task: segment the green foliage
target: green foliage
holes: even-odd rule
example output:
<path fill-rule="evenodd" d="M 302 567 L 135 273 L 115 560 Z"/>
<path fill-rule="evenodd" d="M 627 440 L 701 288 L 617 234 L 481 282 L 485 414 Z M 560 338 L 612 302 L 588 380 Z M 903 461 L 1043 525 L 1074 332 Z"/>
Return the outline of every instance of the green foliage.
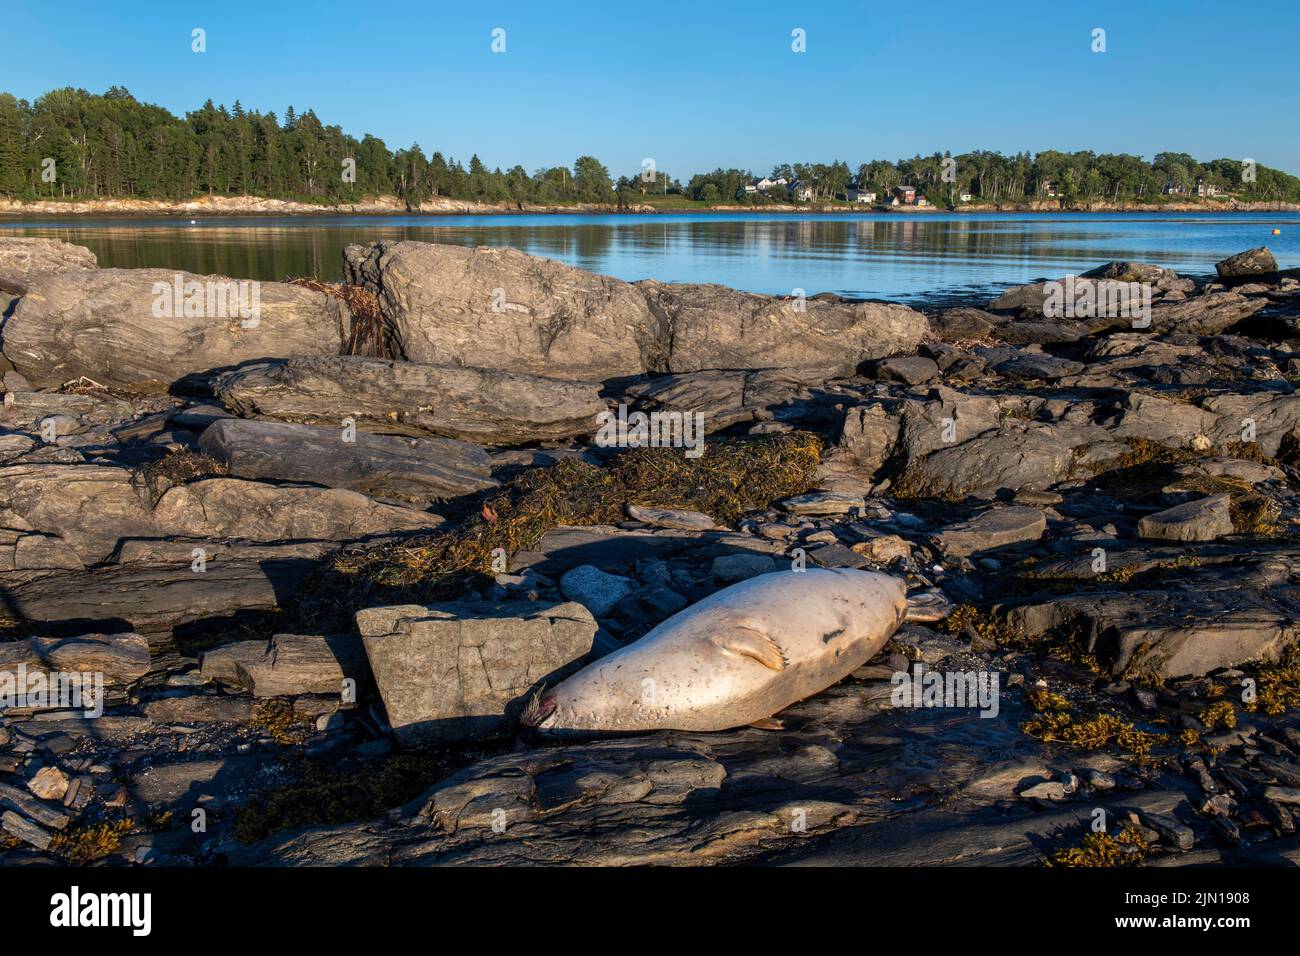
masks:
<path fill-rule="evenodd" d="M 0 196 L 28 199 L 152 198 L 181 200 L 203 195 L 269 197 L 332 204 L 394 194 L 413 207 L 435 197 L 484 202 L 524 204 L 669 202 L 684 208 L 691 202 L 757 205 L 791 202 L 785 188 L 747 194 L 743 187 L 754 178 L 749 170 L 720 169 L 692 176 L 685 186 L 664 171 L 620 177 L 616 184 L 598 159 L 582 155 L 569 167 L 490 169 L 474 155 L 467 166 L 436 151 L 428 156 L 417 143 L 392 152 L 382 140 L 366 133 L 360 140 L 320 121 L 314 112 L 287 108 L 283 117 L 207 102 L 181 119 L 158 106 L 138 102 L 125 88 L 113 87 L 100 96 L 73 87 L 50 91 L 31 103 L 0 92 Z M 948 206 L 966 192 L 977 202 L 1010 203 L 1049 198 L 1049 186 L 1066 202 L 1157 202 L 1194 196 L 1198 180 L 1242 201 L 1300 201 L 1300 178 L 1259 165 L 1252 182 L 1243 181 L 1243 162 L 1229 158 L 1200 163 L 1184 153 L 1161 152 L 1150 163 L 1137 155 L 1047 151 L 1009 156 L 989 151 L 865 162 L 852 169 L 847 162 L 780 164 L 771 173 L 810 188 L 814 203 L 842 200 L 853 181 L 885 198 L 895 185 L 913 185 L 935 205 Z M 42 180 L 42 161 L 54 159 L 55 180 Z M 355 181 L 343 177 L 345 159 L 355 160 Z"/>

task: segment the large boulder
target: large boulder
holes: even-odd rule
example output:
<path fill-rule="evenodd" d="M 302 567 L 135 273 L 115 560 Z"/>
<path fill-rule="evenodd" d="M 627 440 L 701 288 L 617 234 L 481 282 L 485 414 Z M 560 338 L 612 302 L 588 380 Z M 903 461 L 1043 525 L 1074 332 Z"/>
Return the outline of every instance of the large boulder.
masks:
<path fill-rule="evenodd" d="M 232 280 L 159 269 L 68 271 L 32 278 L 3 328 L 4 355 L 36 388 L 53 387 L 84 375 L 104 385 L 143 389 L 162 389 L 189 375 L 229 368 L 255 359 L 340 354 L 351 316 L 337 299 L 300 286 L 267 282 L 244 286 L 243 312 L 231 303 Z"/>
<path fill-rule="evenodd" d="M 627 283 L 508 248 L 467 247 L 404 241 L 347 247 L 343 256 L 348 279 L 378 294 L 382 312 L 398 334 L 405 357 L 417 363 L 499 369 L 565 378 L 597 380 L 638 374 L 661 360 L 652 355 L 661 337 L 659 323 L 638 291 Z"/>
<path fill-rule="evenodd" d="M 229 418 L 216 421 L 204 431 L 199 442 L 201 450 L 227 465 L 229 473 L 240 478 L 303 482 L 348 489 L 376 497 L 401 499 L 423 505 L 495 487 L 489 455 L 479 446 L 446 438 L 411 438 L 279 422 Z"/>
<path fill-rule="evenodd" d="M 598 627 L 589 610 L 577 603 L 547 605 L 534 602 L 516 602 L 497 605 L 462 603 L 377 607 L 359 611 L 355 618 L 379 692 L 398 742 L 409 747 L 474 739 L 498 734 L 544 683 L 554 683 L 589 654 Z"/>
<path fill-rule="evenodd" d="M 628 283 L 508 249 L 469 248 L 412 242 L 379 242 L 368 247 L 352 246 L 345 251 L 345 271 L 351 281 L 376 293 L 385 318 L 396 331 L 407 359 L 430 364 L 462 365 L 591 380 L 616 379 L 645 373 L 692 372 L 709 369 L 814 368 L 833 373 L 853 373 L 862 362 L 913 351 L 929 329 L 925 316 L 901 305 L 843 302 L 833 297 L 781 298 L 747 293 L 716 285 L 680 285 L 649 281 Z"/>
<path fill-rule="evenodd" d="M 245 417 L 263 417 L 340 426 L 344 418 L 353 418 L 359 430 L 443 436 L 486 444 L 514 444 L 592 434 L 598 426 L 597 417 L 606 407 L 594 385 L 488 369 L 430 365 L 382 359 L 336 356 L 256 364 L 221 376 L 215 389 L 226 407 Z"/>
<path fill-rule="evenodd" d="M 717 285 L 680 285 L 646 281 L 635 284 L 645 295 L 656 315 L 665 317 L 669 337 L 660 352 L 667 355 L 668 370 L 677 373 L 714 369 L 804 368 L 819 369 L 831 374 L 853 375 L 865 361 L 914 352 L 929 329 L 925 316 L 905 306 L 875 302 L 847 302 L 829 297 L 786 299 L 743 292 Z"/>
<path fill-rule="evenodd" d="M 1232 278 L 1271 273 L 1278 271 L 1278 264 L 1272 252 L 1266 247 L 1258 247 L 1228 257 L 1216 263 L 1216 273 L 1222 278 Z"/>

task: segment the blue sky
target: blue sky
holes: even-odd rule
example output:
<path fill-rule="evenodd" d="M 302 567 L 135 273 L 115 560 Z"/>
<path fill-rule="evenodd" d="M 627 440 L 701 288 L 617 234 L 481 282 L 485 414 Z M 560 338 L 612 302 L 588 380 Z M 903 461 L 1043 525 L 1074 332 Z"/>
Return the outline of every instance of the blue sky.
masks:
<path fill-rule="evenodd" d="M 1300 12 L 1298 0 L 1255 0 L 1237 5 L 1183 0 L 1004 2 L 929 0 L 923 5 L 710 0 L 591 3 L 557 0 L 527 3 L 175 2 L 93 3 L 7 0 L 3 89 L 27 99 L 66 84 L 101 92 L 115 83 L 180 115 L 206 100 L 261 109 L 307 108 L 356 135 L 373 132 L 394 148 L 416 142 L 466 161 L 474 151 L 490 166 L 566 164 L 585 152 L 601 158 L 616 175 L 637 172 L 644 156 L 675 175 L 727 165 L 767 172 L 777 162 L 888 159 L 947 150 L 1089 149 L 1151 154 L 1163 149 L 1189 152 L 1199 159 L 1247 157 L 1300 175 L 1300 82 L 1296 73 Z M 190 52 L 192 28 L 207 30 L 207 53 Z M 791 30 L 806 30 L 807 53 L 791 52 Z M 491 31 L 506 30 L 506 53 L 491 52 Z M 1093 53 L 1091 32 L 1106 29 L 1106 53 Z"/>

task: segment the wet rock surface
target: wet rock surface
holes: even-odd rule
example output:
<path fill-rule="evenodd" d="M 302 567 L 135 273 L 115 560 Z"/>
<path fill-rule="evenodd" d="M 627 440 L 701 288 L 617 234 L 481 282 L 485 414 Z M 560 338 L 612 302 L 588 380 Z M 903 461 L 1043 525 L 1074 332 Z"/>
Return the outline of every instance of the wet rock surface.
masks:
<path fill-rule="evenodd" d="M 5 865 L 606 864 L 1246 864 L 1300 862 L 1300 497 L 1300 288 L 1254 249 L 1210 283 L 1144 263 L 1110 263 L 1081 273 L 1079 281 L 1146 284 L 1151 316 L 1052 312 L 1046 281 L 1009 291 L 987 306 L 920 312 L 819 297 L 796 303 L 711 287 L 619 283 L 517 253 L 389 243 L 349 251 L 349 273 L 377 295 L 402 357 L 342 356 L 349 321 L 334 299 L 292 285 L 291 300 L 325 310 L 262 325 L 274 348 L 184 319 L 142 335 L 153 273 L 97 269 L 84 249 L 0 242 L 0 286 L 10 298 L 0 440 L 0 859 Z M 517 731 L 538 692 L 729 585 L 800 567 L 869 567 L 907 580 L 911 610 L 886 646 L 850 677 L 776 714 L 783 728 L 543 741 Z M 702 451 L 597 439 L 601 411 L 704 415 Z M 111 334 L 95 345 L 75 331 L 102 320 Z M 1096 807 L 1112 822 L 1105 840 L 1090 837 Z M 97 697 L 67 676 L 102 677 Z"/>

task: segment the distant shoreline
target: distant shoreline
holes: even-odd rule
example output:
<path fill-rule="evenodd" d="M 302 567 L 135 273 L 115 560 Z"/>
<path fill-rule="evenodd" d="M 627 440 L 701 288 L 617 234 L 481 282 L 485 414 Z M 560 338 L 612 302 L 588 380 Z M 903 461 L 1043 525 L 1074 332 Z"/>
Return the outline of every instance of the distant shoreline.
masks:
<path fill-rule="evenodd" d="M 1006 204 L 964 204 L 956 208 L 835 204 L 802 205 L 776 204 L 757 206 L 729 204 L 668 207 L 646 203 L 549 205 L 477 202 L 436 198 L 409 210 L 395 197 L 378 197 L 335 206 L 256 197 L 204 197 L 183 201 L 130 199 L 9 201 L 0 199 L 0 220 L 35 216 L 74 219 L 97 217 L 192 216 L 242 218 L 262 216 L 372 216 L 377 217 L 457 215 L 555 215 L 742 214 L 865 215 L 875 214 L 924 215 L 942 213 L 1076 214 L 1083 213 L 1173 213 L 1300 212 L 1300 204 L 1281 202 L 1222 203 L 1214 202 L 1145 204 L 1123 203 L 1085 203 L 1066 206 L 1052 201 Z"/>

